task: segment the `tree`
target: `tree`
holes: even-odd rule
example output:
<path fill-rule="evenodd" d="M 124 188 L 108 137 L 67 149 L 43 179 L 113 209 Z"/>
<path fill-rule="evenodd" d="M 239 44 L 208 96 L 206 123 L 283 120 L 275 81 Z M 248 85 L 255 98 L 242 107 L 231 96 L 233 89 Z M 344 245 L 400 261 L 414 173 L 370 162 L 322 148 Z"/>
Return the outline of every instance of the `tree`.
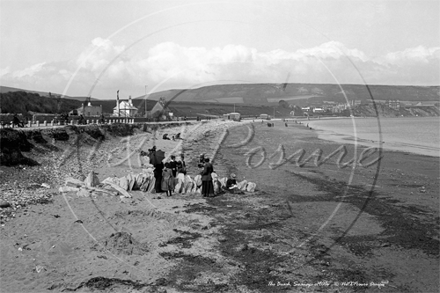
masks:
<path fill-rule="evenodd" d="M 289 102 L 288 104 L 285 100 L 280 100 L 278 104 L 279 104 L 278 106 L 282 108 L 290 108 Z"/>

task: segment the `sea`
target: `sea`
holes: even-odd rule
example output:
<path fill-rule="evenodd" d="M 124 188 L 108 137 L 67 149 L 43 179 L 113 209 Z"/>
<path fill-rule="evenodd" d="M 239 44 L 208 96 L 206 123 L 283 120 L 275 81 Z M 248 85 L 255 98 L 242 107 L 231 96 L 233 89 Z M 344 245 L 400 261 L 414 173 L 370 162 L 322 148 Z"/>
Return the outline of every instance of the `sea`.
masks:
<path fill-rule="evenodd" d="M 302 122 L 317 130 L 319 138 L 335 141 L 340 143 L 345 142 L 357 143 L 361 145 L 381 147 L 385 150 L 390 150 L 408 152 L 427 156 L 440 157 L 440 117 L 409 117 L 387 118 L 354 118 L 336 118 L 318 119 Z"/>

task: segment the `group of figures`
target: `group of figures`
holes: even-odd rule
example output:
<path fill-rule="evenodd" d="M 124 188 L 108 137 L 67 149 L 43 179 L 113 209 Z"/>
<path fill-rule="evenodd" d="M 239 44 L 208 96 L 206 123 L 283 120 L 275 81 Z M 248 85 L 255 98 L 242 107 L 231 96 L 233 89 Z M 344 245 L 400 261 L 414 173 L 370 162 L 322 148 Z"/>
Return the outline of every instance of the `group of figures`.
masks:
<path fill-rule="evenodd" d="M 157 150 L 154 145 L 153 148 L 149 149 L 149 153 L 150 161 L 154 167 L 155 187 L 156 193 L 166 192 L 167 196 L 171 196 L 173 191 L 175 187 L 175 180 L 177 173 L 181 173 L 186 175 L 186 164 L 184 154 L 180 154 L 180 160 L 176 162 L 176 158 L 173 154 L 170 158 L 170 161 L 166 162 L 165 164 L 162 162 L 164 155 L 163 151 Z"/>
<path fill-rule="evenodd" d="M 165 192 L 167 196 L 172 196 L 172 193 L 176 186 L 176 178 L 180 172 L 185 176 L 187 173 L 187 166 L 185 160 L 184 154 L 180 154 L 180 160 L 176 160 L 174 155 L 170 156 L 170 161 L 163 163 L 164 153 L 160 150 L 156 150 L 155 145 L 149 152 L 150 162 L 154 167 L 153 173 L 155 178 L 155 184 L 154 188 L 157 193 Z M 213 197 L 215 193 L 215 190 L 213 182 L 213 177 L 216 176 L 213 165 L 210 161 L 210 158 L 206 157 L 205 154 L 201 154 L 197 166 L 200 170 L 199 174 L 202 197 Z M 233 193 L 237 188 L 236 174 L 231 174 L 229 179 L 227 180 L 225 190 Z"/>
<path fill-rule="evenodd" d="M 198 167 L 204 169 L 200 172 L 202 184 L 202 195 L 203 197 L 207 197 L 214 196 L 214 187 L 212 179 L 212 174 L 214 170 L 213 166 L 208 157 L 205 157 L 205 154 L 201 154 L 199 160 Z"/>

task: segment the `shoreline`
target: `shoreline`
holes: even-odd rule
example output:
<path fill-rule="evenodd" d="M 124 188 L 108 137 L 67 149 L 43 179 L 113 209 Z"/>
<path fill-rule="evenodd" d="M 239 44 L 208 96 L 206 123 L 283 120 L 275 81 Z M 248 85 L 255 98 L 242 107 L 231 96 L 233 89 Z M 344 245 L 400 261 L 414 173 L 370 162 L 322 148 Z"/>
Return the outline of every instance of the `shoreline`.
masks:
<path fill-rule="evenodd" d="M 385 151 L 390 151 L 408 153 L 432 157 L 440 158 L 440 148 L 432 145 L 419 144 L 403 141 L 394 141 L 396 138 L 383 137 L 382 144 L 377 138 L 373 139 L 356 137 L 352 134 L 348 134 L 344 132 L 339 132 L 335 129 L 332 130 L 323 128 L 313 122 L 319 122 L 319 120 L 307 121 L 317 132 L 318 135 L 321 139 L 333 141 L 339 143 L 343 143 L 358 144 L 362 146 L 381 148 Z M 433 118 L 431 117 L 417 117 L 416 119 Z M 378 118 L 370 118 L 355 118 L 358 119 L 377 119 Z M 398 117 L 396 118 L 388 118 L 391 119 L 398 119 L 402 117 Z"/>

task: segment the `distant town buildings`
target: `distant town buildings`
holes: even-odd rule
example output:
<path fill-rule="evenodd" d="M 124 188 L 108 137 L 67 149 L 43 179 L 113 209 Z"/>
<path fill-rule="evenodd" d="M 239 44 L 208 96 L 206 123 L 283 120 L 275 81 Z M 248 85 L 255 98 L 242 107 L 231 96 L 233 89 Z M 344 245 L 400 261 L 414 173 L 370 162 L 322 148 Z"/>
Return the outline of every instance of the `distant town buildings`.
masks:
<path fill-rule="evenodd" d="M 351 100 L 350 102 L 351 106 L 355 106 L 363 104 L 362 103 L 362 101 L 360 100 Z"/>
<path fill-rule="evenodd" d="M 395 110 L 399 110 L 400 108 L 400 101 L 398 100 L 387 100 L 386 103 L 389 107 Z"/>
<path fill-rule="evenodd" d="M 314 107 L 313 109 L 313 113 L 323 113 L 326 111 L 321 107 Z"/>

